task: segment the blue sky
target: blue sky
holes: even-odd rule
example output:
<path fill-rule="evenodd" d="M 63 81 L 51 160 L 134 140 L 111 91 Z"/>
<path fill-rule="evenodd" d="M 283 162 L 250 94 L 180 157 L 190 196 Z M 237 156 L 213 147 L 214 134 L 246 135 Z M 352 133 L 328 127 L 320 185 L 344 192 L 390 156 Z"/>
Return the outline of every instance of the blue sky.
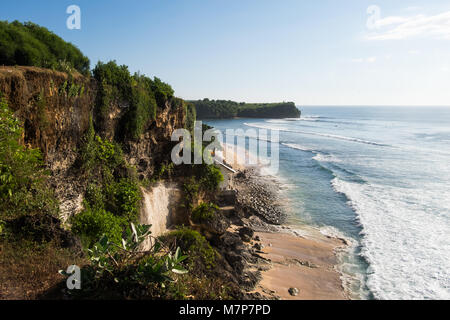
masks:
<path fill-rule="evenodd" d="M 98 60 L 107 61 L 112 59 L 129 66 L 131 70 L 159 77 L 173 86 L 177 95 L 186 99 L 208 98 L 255 102 L 294 101 L 298 105 L 450 105 L 450 2 L 439 0 L 395 0 L 342 0 L 303 1 L 299 0 L 227 0 L 203 0 L 179 1 L 175 0 L 83 1 L 79 0 L 25 1 L 3 1 L 0 5 L 0 20 L 32 21 L 48 28 L 79 47 L 91 60 L 91 68 Z M 66 26 L 66 8 L 73 3 L 81 8 L 81 30 L 69 30 Z M 374 11 L 366 12 L 370 5 L 377 5 L 381 13 L 377 20 Z"/>

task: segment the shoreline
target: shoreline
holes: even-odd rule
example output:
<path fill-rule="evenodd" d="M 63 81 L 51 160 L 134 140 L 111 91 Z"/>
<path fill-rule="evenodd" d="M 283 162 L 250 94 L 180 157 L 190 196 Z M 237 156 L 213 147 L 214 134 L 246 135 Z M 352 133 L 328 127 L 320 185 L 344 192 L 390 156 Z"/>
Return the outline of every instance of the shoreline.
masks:
<path fill-rule="evenodd" d="M 280 209 L 278 194 L 279 187 L 274 180 L 261 175 L 259 166 L 247 166 L 243 163 L 235 162 L 236 156 L 230 147 L 224 144 L 224 150 L 227 150 L 224 156 L 226 163 L 238 171 L 236 174 L 228 173 L 234 180 L 231 188 L 237 192 L 237 204 L 244 212 L 248 212 L 248 218 L 243 218 L 244 225 L 254 230 L 254 236 L 248 245 L 261 256 L 263 263 L 259 262 L 254 267 L 261 273 L 253 291 L 246 291 L 250 294 L 257 294 L 266 299 L 299 300 L 349 300 L 340 273 L 337 269 L 337 251 L 347 246 L 345 240 L 324 235 L 312 227 L 294 226 L 300 231 L 301 235 L 289 226 L 284 224 L 286 214 Z M 245 150 L 248 159 L 248 152 Z"/>
<path fill-rule="evenodd" d="M 256 288 L 256 292 L 260 292 L 263 296 L 266 294 L 284 300 L 348 300 L 339 273 L 335 268 L 337 261 L 335 250 L 343 246 L 343 242 L 334 238 L 325 238 L 320 240 L 297 236 L 289 233 L 279 232 L 272 233 L 266 232 L 258 232 L 254 234 L 259 237 L 263 246 L 262 251 L 265 257 L 271 261 L 271 267 L 267 270 L 262 272 L 262 277 Z M 295 288 L 299 292 L 294 296 L 289 293 L 290 288 Z"/>

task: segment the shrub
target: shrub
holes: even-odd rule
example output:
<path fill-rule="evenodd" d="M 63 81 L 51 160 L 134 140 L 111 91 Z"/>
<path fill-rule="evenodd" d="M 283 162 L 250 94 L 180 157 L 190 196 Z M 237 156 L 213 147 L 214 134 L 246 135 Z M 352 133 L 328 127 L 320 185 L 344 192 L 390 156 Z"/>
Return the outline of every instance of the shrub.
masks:
<path fill-rule="evenodd" d="M 128 223 L 137 221 L 142 196 L 138 184 L 132 179 L 123 178 L 118 181 L 113 181 L 104 185 L 96 183 L 89 184 L 85 193 L 85 204 L 86 210 L 74 217 L 72 223 L 72 230 L 82 237 L 87 239 L 86 243 L 89 247 L 94 240 L 98 240 L 106 231 L 112 225 L 111 233 L 108 238 L 117 240 L 123 229 Z M 111 225 L 104 220 L 112 218 Z M 92 228 L 88 227 L 88 223 L 93 223 Z"/>
<path fill-rule="evenodd" d="M 202 165 L 200 168 L 200 172 L 199 176 L 200 180 L 200 184 L 203 190 L 208 191 L 217 191 L 221 182 L 225 179 L 224 178 L 219 168 L 214 165 Z"/>
<path fill-rule="evenodd" d="M 90 247 L 103 235 L 105 235 L 110 239 L 117 242 L 120 241 L 122 233 L 123 227 L 126 223 L 124 219 L 116 216 L 113 214 L 103 209 L 97 208 L 92 208 L 88 205 L 86 205 L 86 209 L 73 217 L 72 220 L 72 231 L 80 236 L 85 246 Z"/>
<path fill-rule="evenodd" d="M 116 168 L 120 165 L 124 164 L 123 153 L 121 147 L 115 142 L 111 142 L 103 139 L 95 134 L 91 118 L 88 131 L 83 139 L 83 145 L 81 149 L 80 157 L 81 167 L 89 174 L 96 169 L 103 171 L 110 171 Z"/>
<path fill-rule="evenodd" d="M 94 76 L 99 85 L 99 91 L 96 103 L 96 117 L 101 123 L 105 120 L 110 107 L 114 101 L 119 102 L 128 103 L 129 107 L 121 119 L 120 132 L 123 137 L 127 137 L 133 139 L 138 139 L 152 120 L 156 119 L 156 113 L 158 105 L 163 108 L 166 101 L 172 98 L 174 91 L 169 85 L 156 78 L 153 80 L 136 72 L 132 77 L 126 65 L 119 66 L 114 60 L 107 63 L 99 62 L 93 71 Z"/>
<path fill-rule="evenodd" d="M 155 77 L 152 84 L 152 89 L 155 95 L 155 97 L 159 107 L 163 109 L 165 102 L 166 101 L 174 96 L 174 91 L 170 85 L 161 81 L 159 78 Z"/>
<path fill-rule="evenodd" d="M 107 188 L 110 198 L 107 204 L 110 204 L 111 211 L 115 213 L 115 215 L 125 218 L 129 222 L 133 222 L 137 221 L 140 206 L 140 202 L 142 198 L 138 183 L 130 179 L 123 178 L 120 181 L 113 184 L 108 188 Z"/>
<path fill-rule="evenodd" d="M 215 250 L 211 246 L 203 235 L 196 231 L 186 227 L 182 227 L 160 238 L 164 241 L 169 241 L 175 239 L 180 248 L 189 255 L 188 262 L 190 269 L 200 271 L 205 269 L 208 270 L 214 268 L 216 260 L 217 254 Z"/>
<path fill-rule="evenodd" d="M 195 128 L 194 127 L 196 119 L 196 109 L 194 104 L 185 102 L 184 104 L 186 117 L 185 124 L 185 128 L 191 131 Z"/>
<path fill-rule="evenodd" d="M 83 289 L 79 292 L 68 292 L 83 295 L 90 294 L 123 297 L 152 297 L 151 290 L 158 286 L 163 289 L 166 284 L 174 281 L 172 276 L 176 274 L 183 274 L 187 273 L 182 264 L 187 257 L 181 255 L 181 251 L 178 247 L 174 252 L 156 240 L 148 251 L 142 253 L 142 244 L 150 235 L 150 225 L 137 225 L 131 224 L 131 228 L 127 229 L 124 237 L 116 241 L 107 236 L 103 236 L 89 251 L 91 264 L 83 269 L 82 276 Z M 63 270 L 59 273 L 67 275 Z"/>
<path fill-rule="evenodd" d="M 114 60 L 106 63 L 99 61 L 93 71 L 94 78 L 95 78 L 100 86 L 101 87 L 109 86 L 112 91 L 110 94 L 111 97 L 122 100 L 129 101 L 131 97 L 131 76 L 127 66 L 123 65 L 119 66 Z"/>
<path fill-rule="evenodd" d="M 208 203 L 204 202 L 206 203 L 202 203 L 195 208 L 193 210 L 191 216 L 193 221 L 197 223 L 200 223 L 214 218 L 218 209 L 219 209 L 218 206 L 212 203 Z"/>
<path fill-rule="evenodd" d="M 168 164 L 166 163 L 161 163 L 158 168 L 154 173 L 152 179 L 153 181 L 157 181 L 163 178 L 170 178 L 171 174 L 172 175 L 174 169 L 174 165 L 172 162 Z"/>
<path fill-rule="evenodd" d="M 152 80 L 146 76 L 135 74 L 132 78 L 132 83 L 130 107 L 128 111 L 124 116 L 123 125 L 126 135 L 133 139 L 138 139 L 146 129 L 150 121 L 155 119 L 156 117 L 157 104 L 154 93 L 151 88 L 152 86 Z"/>
<path fill-rule="evenodd" d="M 104 209 L 104 203 L 106 202 L 106 198 L 104 194 L 102 186 L 92 183 L 87 186 L 87 188 L 85 194 L 85 200 L 89 205 L 91 207 L 95 209 Z"/>

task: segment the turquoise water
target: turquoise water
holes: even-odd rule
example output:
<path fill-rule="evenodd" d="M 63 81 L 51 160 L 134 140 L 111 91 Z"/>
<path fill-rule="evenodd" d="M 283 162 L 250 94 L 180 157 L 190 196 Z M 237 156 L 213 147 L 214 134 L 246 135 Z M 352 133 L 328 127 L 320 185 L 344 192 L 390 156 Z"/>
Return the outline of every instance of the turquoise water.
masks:
<path fill-rule="evenodd" d="M 301 120 L 287 119 L 278 120 L 250 119 L 205 121 L 220 130 L 240 128 L 244 129 L 255 128 L 280 130 L 279 154 L 280 160 L 280 169 L 277 175 L 283 185 L 282 191 L 287 200 L 286 207 L 291 225 L 309 224 L 318 228 L 324 233 L 331 233 L 346 237 L 353 244 L 347 252 L 341 254 L 339 265 L 347 286 L 355 297 L 383 299 L 450 299 L 450 108 L 423 107 L 407 108 L 367 107 L 303 107 Z"/>

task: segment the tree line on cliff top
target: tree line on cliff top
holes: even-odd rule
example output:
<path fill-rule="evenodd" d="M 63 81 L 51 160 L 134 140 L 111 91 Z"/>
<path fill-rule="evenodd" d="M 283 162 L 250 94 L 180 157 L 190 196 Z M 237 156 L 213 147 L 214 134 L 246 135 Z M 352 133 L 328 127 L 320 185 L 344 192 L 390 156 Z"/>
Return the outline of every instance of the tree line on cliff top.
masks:
<path fill-rule="evenodd" d="M 250 103 L 238 102 L 227 100 L 210 100 L 206 98 L 202 100 L 190 101 L 195 107 L 197 114 L 197 118 L 202 119 L 222 119 L 238 117 L 246 118 L 289 118 L 287 117 L 295 118 L 300 116 L 300 112 L 293 102 L 269 103 Z"/>
<path fill-rule="evenodd" d="M 83 74 L 89 73 L 90 63 L 89 59 L 74 45 L 65 41 L 55 34 L 47 29 L 31 22 L 22 23 L 15 21 L 10 23 L 6 21 L 0 21 L 0 64 L 5 65 L 13 65 L 34 66 L 53 69 L 61 71 L 65 71 L 72 68 Z"/>

